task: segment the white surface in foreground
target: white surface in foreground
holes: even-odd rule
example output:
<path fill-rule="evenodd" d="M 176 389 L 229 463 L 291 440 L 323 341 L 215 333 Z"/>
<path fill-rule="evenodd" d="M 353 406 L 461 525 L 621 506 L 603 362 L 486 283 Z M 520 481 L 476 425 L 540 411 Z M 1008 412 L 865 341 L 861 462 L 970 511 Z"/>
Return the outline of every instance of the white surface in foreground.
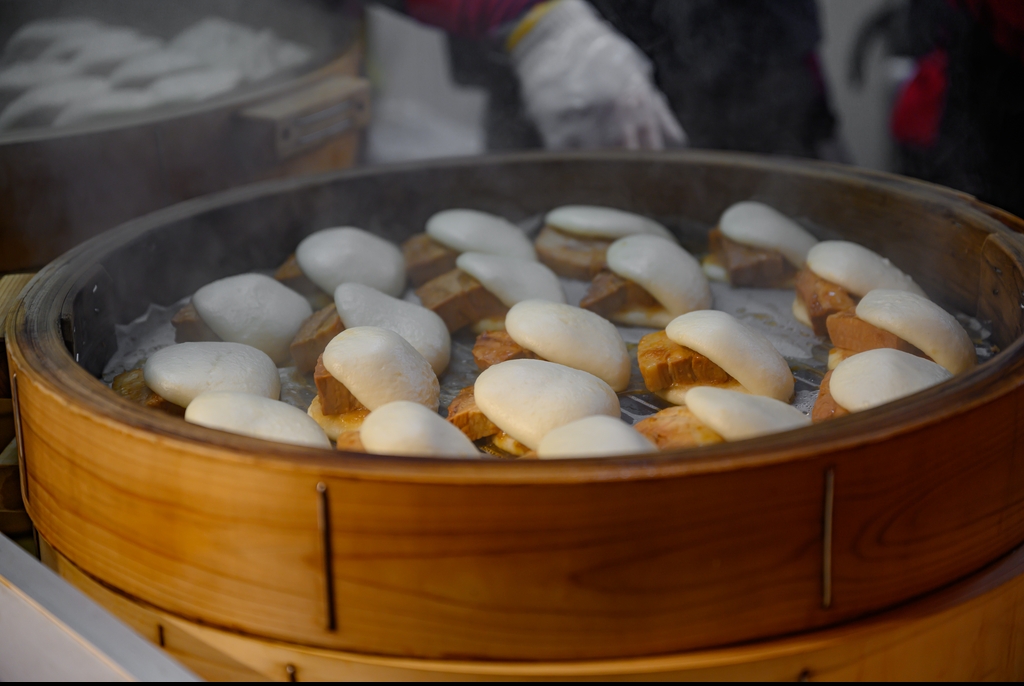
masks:
<path fill-rule="evenodd" d="M 195 676 L 36 560 L 9 539 L 0 534 L 0 681 L 200 681 Z"/>

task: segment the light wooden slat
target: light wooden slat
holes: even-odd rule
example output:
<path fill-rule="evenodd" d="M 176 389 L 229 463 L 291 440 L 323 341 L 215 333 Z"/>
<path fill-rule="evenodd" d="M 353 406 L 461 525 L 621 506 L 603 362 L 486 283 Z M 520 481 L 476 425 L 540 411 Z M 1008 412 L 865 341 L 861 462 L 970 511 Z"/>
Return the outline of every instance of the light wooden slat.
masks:
<path fill-rule="evenodd" d="M 22 502 L 18 472 L 15 420 L 11 390 L 5 339 L 5 325 L 7 316 L 21 292 L 35 274 L 32 273 L 6 275 L 0 278 L 0 446 L 4 446 L 0 454 L 0 533 L 12 535 L 23 534 L 31 530 L 31 524 Z"/>
<path fill-rule="evenodd" d="M 13 307 L 18 296 L 34 275 L 33 272 L 23 274 L 11 274 L 0 277 L 0 401 L 11 397 L 9 376 L 5 340 L 5 326 L 8 313 Z M 6 445 L 13 435 L 13 425 L 9 426 L 11 413 L 10 407 L 0 406 L 0 444 Z"/>
<path fill-rule="evenodd" d="M 24 273 L 22 274 L 10 274 L 0 277 L 0 338 L 3 338 L 4 326 L 7 314 L 13 305 L 16 298 L 35 274 L 33 273 Z"/>
<path fill-rule="evenodd" d="M 158 627 L 163 627 L 167 651 L 210 680 L 266 678 L 286 682 L 293 675 L 299 680 L 398 680 L 563 679 L 712 681 L 729 680 L 788 681 L 803 679 L 814 681 L 955 680 L 967 681 L 992 680 L 1016 681 L 1024 678 L 1024 644 L 1018 639 L 1024 630 L 1024 552 L 1023 548 L 975 576 L 893 612 L 829 630 L 740 647 L 648 658 L 598 662 L 556 663 L 500 663 L 410 660 L 323 650 L 257 639 L 196 624 L 132 601 L 98 584 L 58 554 L 57 564 L 62 576 L 126 621 L 152 641 L 158 641 Z"/>

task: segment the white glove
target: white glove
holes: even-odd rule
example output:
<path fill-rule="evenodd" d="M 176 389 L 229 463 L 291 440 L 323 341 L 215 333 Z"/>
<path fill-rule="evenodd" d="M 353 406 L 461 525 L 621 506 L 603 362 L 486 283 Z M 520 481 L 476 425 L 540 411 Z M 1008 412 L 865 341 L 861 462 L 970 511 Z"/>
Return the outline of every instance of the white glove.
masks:
<path fill-rule="evenodd" d="M 684 145 L 685 133 L 669 108 L 664 96 L 651 82 L 652 65 L 636 46 L 599 17 L 583 0 L 558 0 L 512 47 L 511 56 L 520 81 L 520 88 L 527 113 L 538 128 L 548 149 L 617 147 L 658 150 L 663 149 L 667 141 Z"/>

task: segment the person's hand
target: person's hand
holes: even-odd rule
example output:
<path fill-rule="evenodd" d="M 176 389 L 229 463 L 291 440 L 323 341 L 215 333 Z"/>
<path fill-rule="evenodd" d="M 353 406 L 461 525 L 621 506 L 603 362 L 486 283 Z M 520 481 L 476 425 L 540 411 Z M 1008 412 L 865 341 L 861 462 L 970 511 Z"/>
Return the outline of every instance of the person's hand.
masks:
<path fill-rule="evenodd" d="M 667 143 L 684 144 L 687 137 L 666 103 L 665 96 L 651 83 L 651 64 L 637 47 L 600 18 L 583 0 L 559 0 L 546 7 L 539 7 L 522 19 L 522 27 L 513 32 L 509 42 L 527 113 L 538 128 L 547 149 L 619 147 L 658 150 L 663 149 Z"/>

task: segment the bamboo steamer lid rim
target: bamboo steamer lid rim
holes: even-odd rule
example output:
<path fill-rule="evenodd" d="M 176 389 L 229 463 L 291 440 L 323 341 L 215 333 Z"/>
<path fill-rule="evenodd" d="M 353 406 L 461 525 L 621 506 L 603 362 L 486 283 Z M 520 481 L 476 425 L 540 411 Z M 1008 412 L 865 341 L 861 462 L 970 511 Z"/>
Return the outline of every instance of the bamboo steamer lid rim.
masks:
<path fill-rule="evenodd" d="M 472 461 L 438 458 L 432 460 L 308 449 L 234 435 L 186 423 L 120 399 L 73 360 L 61 336 L 60 316 L 68 316 L 81 283 L 104 255 L 172 222 L 270 196 L 285 195 L 308 186 L 424 169 L 469 167 L 496 168 L 539 162 L 631 161 L 656 163 L 687 162 L 808 176 L 916 196 L 935 205 L 952 205 L 992 228 L 992 234 L 1017 236 L 994 217 L 1001 213 L 962 193 L 891 174 L 850 169 L 835 164 L 723 152 L 675 151 L 666 153 L 587 152 L 557 154 L 521 153 L 444 161 L 415 162 L 262 182 L 174 205 L 129 222 L 85 242 L 44 268 L 27 288 L 6 326 L 13 371 L 19 371 L 65 403 L 69 411 L 88 413 L 113 430 L 144 436 L 155 444 L 168 442 L 197 456 L 255 464 L 270 469 L 307 471 L 325 477 L 446 484 L 531 484 L 584 483 L 666 479 L 730 471 L 804 459 L 880 441 L 932 425 L 991 401 L 1016 387 L 1011 371 L 1024 369 L 1024 338 L 1019 338 L 988 361 L 946 383 L 879 408 L 804 429 L 744 441 L 652 455 L 574 459 L 570 461 Z"/>

